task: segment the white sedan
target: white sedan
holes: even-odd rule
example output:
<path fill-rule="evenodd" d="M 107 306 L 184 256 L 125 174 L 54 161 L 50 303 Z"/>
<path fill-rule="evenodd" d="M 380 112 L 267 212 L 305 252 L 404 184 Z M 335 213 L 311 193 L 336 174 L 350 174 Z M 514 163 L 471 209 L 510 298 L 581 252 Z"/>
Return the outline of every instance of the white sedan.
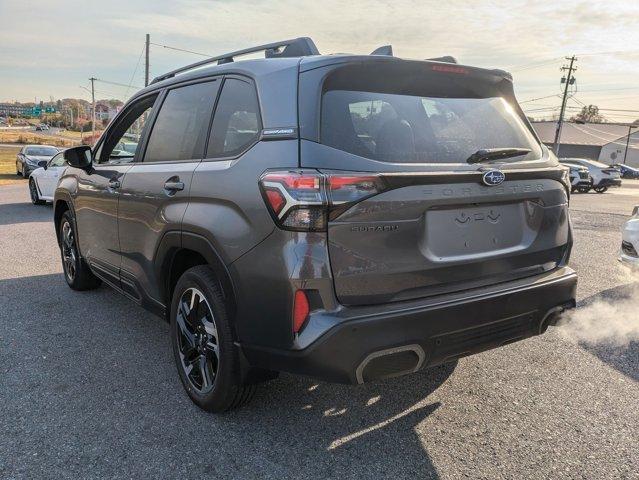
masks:
<path fill-rule="evenodd" d="M 29 189 L 32 202 L 36 205 L 44 204 L 47 201 L 52 201 L 54 194 L 60 175 L 67 165 L 63 155 L 64 152 L 60 152 L 53 157 L 45 166 L 36 169 L 29 175 Z"/>
<path fill-rule="evenodd" d="M 639 266 L 639 206 L 635 206 L 632 217 L 624 226 L 622 236 L 622 246 L 620 256 L 620 260 L 625 263 L 632 265 Z"/>

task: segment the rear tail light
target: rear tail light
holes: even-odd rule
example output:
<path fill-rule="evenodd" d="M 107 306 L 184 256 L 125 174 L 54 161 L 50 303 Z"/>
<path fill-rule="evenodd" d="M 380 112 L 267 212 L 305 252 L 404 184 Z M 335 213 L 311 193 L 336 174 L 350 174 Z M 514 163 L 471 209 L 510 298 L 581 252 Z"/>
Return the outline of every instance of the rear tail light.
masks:
<path fill-rule="evenodd" d="M 325 174 L 313 171 L 269 172 L 264 174 L 260 180 L 260 186 L 267 206 L 277 225 L 283 229 L 297 231 L 325 231 L 328 219 L 340 214 L 352 205 L 364 199 L 382 192 L 385 188 L 383 180 L 378 176 L 368 174 L 364 175 L 356 174 Z"/>
<path fill-rule="evenodd" d="M 293 333 L 299 333 L 306 320 L 308 317 L 310 310 L 309 302 L 304 290 L 297 290 L 294 297 L 293 316 Z"/>

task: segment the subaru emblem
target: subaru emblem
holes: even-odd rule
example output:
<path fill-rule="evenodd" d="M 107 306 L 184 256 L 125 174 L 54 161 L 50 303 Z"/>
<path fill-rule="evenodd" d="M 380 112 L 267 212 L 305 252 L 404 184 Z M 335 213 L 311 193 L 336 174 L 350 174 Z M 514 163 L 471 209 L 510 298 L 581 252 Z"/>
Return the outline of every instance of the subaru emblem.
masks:
<path fill-rule="evenodd" d="M 504 182 L 505 178 L 505 174 L 498 170 L 491 170 L 483 174 L 482 180 L 484 184 L 488 186 L 495 186 L 499 185 Z"/>

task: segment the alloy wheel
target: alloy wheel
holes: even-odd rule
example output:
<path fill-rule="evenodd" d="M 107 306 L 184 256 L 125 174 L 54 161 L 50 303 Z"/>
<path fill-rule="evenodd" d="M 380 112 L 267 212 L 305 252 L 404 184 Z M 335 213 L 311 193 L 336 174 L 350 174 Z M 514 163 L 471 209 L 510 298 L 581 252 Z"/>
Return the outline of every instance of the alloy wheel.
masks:
<path fill-rule="evenodd" d="M 176 321 L 178 332 L 178 350 L 182 368 L 192 387 L 200 394 L 206 394 L 213 389 L 219 365 L 219 347 L 218 334 L 213 313 L 208 302 L 200 290 L 194 288 L 188 288 L 183 293 L 180 298 L 176 315 Z"/>
<path fill-rule="evenodd" d="M 77 261 L 77 255 L 73 230 L 69 222 L 65 221 L 62 226 L 62 252 L 65 274 L 70 282 L 74 280 L 76 275 Z"/>

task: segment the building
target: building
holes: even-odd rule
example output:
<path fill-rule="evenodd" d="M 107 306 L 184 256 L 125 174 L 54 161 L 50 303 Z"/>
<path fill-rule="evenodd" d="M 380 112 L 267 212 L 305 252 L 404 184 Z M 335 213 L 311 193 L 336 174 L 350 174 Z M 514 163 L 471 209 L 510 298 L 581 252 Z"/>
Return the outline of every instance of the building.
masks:
<path fill-rule="evenodd" d="M 586 158 L 600 161 L 607 164 L 623 163 L 625 154 L 627 164 L 639 168 L 639 125 L 631 126 L 624 124 L 600 123 L 580 123 L 564 122 L 562 129 L 558 156 L 565 158 Z M 533 127 L 542 142 L 550 148 L 554 147 L 554 140 L 557 122 L 545 121 L 547 122 L 532 122 Z M 628 149 L 626 155 L 626 146 L 628 142 Z"/>
<path fill-rule="evenodd" d="M 0 103 L 0 116 L 7 117 L 21 117 L 28 116 L 31 112 L 32 108 L 32 104 L 10 103 Z"/>
<path fill-rule="evenodd" d="M 121 110 L 121 105 L 113 106 L 108 103 L 104 102 L 96 102 L 96 120 L 101 121 L 105 121 L 103 120 L 109 121 L 114 118 L 117 113 Z"/>

